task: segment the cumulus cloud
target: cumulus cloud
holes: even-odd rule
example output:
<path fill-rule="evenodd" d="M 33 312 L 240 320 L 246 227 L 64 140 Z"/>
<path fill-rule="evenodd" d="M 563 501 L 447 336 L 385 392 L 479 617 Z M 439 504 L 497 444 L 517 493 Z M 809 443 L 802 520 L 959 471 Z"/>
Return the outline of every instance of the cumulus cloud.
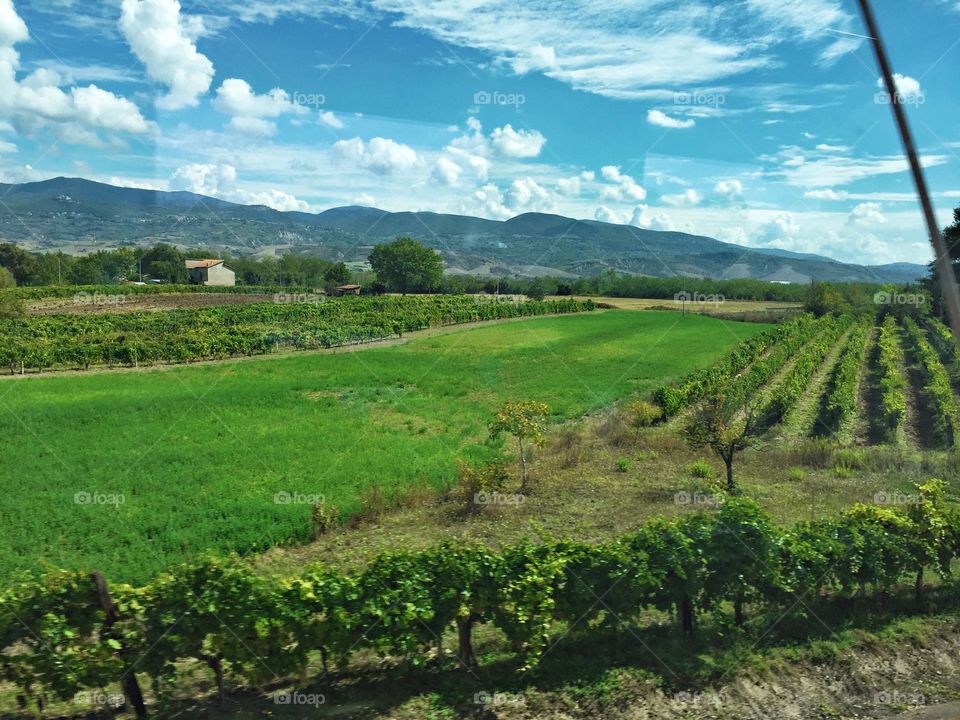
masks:
<path fill-rule="evenodd" d="M 789 211 L 778 214 L 755 229 L 751 236 L 752 243 L 756 245 L 783 248 L 788 248 L 795 240 L 801 228 Z"/>
<path fill-rule="evenodd" d="M 472 199 L 474 208 L 478 208 L 478 212 L 485 217 L 496 219 L 506 219 L 527 212 L 552 212 L 556 210 L 556 195 L 529 177 L 515 179 L 504 191 L 495 184 L 490 182 L 474 191 Z"/>
<path fill-rule="evenodd" d="M 352 163 L 380 176 L 386 176 L 409 170 L 420 163 L 420 158 L 413 148 L 390 139 L 376 137 L 365 143 L 359 136 L 351 139 L 338 141 L 333 146 L 334 154 L 343 161 Z"/>
<path fill-rule="evenodd" d="M 695 121 L 692 119 L 678 119 L 670 116 L 659 110 L 653 109 L 648 111 L 647 120 L 651 125 L 672 129 L 687 129 L 695 126 Z"/>
<path fill-rule="evenodd" d="M 894 73 L 894 83 L 900 101 L 909 103 L 921 101 L 924 97 L 919 81 L 909 76 L 902 75 L 898 73 Z M 885 85 L 884 80 L 881 76 L 877 81 L 877 87 L 885 91 Z"/>
<path fill-rule="evenodd" d="M 457 184 L 463 169 L 457 164 L 445 156 L 441 156 L 437 161 L 431 174 L 431 180 L 439 185 L 452 186 Z"/>
<path fill-rule="evenodd" d="M 694 206 L 699 205 L 702 200 L 702 194 L 691 188 L 689 188 L 681 193 L 661 196 L 662 201 L 667 204 L 675 207 L 688 206 Z"/>
<path fill-rule="evenodd" d="M 608 165 L 601 168 L 601 176 L 611 184 L 604 185 L 601 195 L 602 199 L 621 202 L 641 201 L 646 198 L 646 190 L 635 181 L 631 176 L 621 173 L 619 166 Z"/>
<path fill-rule="evenodd" d="M 29 39 L 28 27 L 16 12 L 11 0 L 0 0 L 0 121 L 6 120 L 19 134 L 33 136 L 48 127 L 54 127 L 62 141 L 101 147 L 116 145 L 116 140 L 105 141 L 96 131 L 138 134 L 150 133 L 155 126 L 143 117 L 138 107 L 131 101 L 93 85 L 62 89 L 63 79 L 54 69 L 40 67 L 21 81 L 16 78 L 20 67 L 20 57 L 15 45 Z"/>
<path fill-rule="evenodd" d="M 528 131 L 524 129 L 515 130 L 508 123 L 506 126 L 494 129 L 490 136 L 490 140 L 493 147 L 498 153 L 506 157 L 521 158 L 537 157 L 546 141 L 544 136 L 536 130 Z"/>
<path fill-rule="evenodd" d="M 178 0 L 123 0 L 120 28 L 132 51 L 143 64 L 150 79 L 168 87 L 168 94 L 158 99 L 157 106 L 168 111 L 197 106 L 199 97 L 209 90 L 214 74 L 213 63 L 196 49 L 195 38 L 204 31 L 202 18 L 196 17 L 185 18 L 181 14 L 181 6 Z"/>
<path fill-rule="evenodd" d="M 580 195 L 584 183 L 592 182 L 595 178 L 595 174 L 591 171 L 585 171 L 577 175 L 567 178 L 560 178 L 557 182 L 557 189 L 560 194 L 565 196 L 572 197 Z"/>
<path fill-rule="evenodd" d="M 733 200 L 742 195 L 743 191 L 742 183 L 736 179 L 717 181 L 714 187 L 714 193 L 724 199 L 729 200 Z"/>
<path fill-rule="evenodd" d="M 224 81 L 218 89 L 212 104 L 217 111 L 232 116 L 227 128 L 247 134 L 270 136 L 276 132 L 276 125 L 273 119 L 285 114 L 303 115 L 309 112 L 307 108 L 292 101 L 290 95 L 280 88 L 274 88 L 265 94 L 259 95 L 255 93 L 249 83 L 242 79 L 230 78 Z"/>
<path fill-rule="evenodd" d="M 631 210 L 622 213 L 602 205 L 595 209 L 594 218 L 598 221 L 624 225 L 630 225 L 644 229 L 660 231 L 675 231 L 676 227 L 671 218 L 664 213 L 651 213 L 647 205 L 639 204 Z"/>
<path fill-rule="evenodd" d="M 247 205 L 264 205 L 280 211 L 311 211 L 309 204 L 288 193 L 274 189 L 258 191 L 250 191 L 237 186 L 237 169 L 230 164 L 190 164 L 178 168 L 171 177 L 169 183 L 169 189 L 185 191 Z"/>
<path fill-rule="evenodd" d="M 883 215 L 880 203 L 874 202 L 867 202 L 859 204 L 853 208 L 848 217 L 848 222 L 853 225 L 861 227 L 867 227 L 886 223 L 888 219 Z"/>

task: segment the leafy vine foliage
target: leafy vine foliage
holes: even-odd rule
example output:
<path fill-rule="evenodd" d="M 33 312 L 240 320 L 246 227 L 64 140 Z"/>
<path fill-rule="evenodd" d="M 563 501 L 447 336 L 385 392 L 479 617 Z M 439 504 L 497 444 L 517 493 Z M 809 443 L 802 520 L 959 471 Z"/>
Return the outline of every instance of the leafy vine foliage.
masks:
<path fill-rule="evenodd" d="M 8 587 L 0 596 L 0 680 L 18 687 L 22 697 L 71 699 L 82 690 L 109 687 L 139 675 L 161 696 L 183 673 L 205 666 L 223 692 L 234 683 L 249 686 L 280 678 L 300 678 L 315 657 L 341 668 L 360 652 L 424 663 L 435 661 L 444 643 L 455 637 L 458 664 L 467 671 L 477 666 L 471 637 L 477 624 L 493 624 L 512 645 L 520 670 L 536 667 L 553 639 L 568 632 L 589 634 L 598 628 L 637 625 L 653 609 L 673 612 L 682 633 L 693 633 L 703 612 L 729 614 L 741 625 L 749 612 L 799 613 L 823 594 L 885 594 L 905 579 L 913 580 L 919 598 L 925 570 L 947 579 L 960 552 L 960 509 L 945 502 L 943 481 L 933 480 L 918 486 L 907 508 L 857 505 L 837 517 L 779 529 L 749 497 L 729 497 L 718 508 L 648 522 L 636 532 L 599 545 L 567 540 L 516 545 L 497 551 L 475 545 L 447 544 L 420 552 L 388 552 L 377 557 L 362 570 L 345 572 L 317 565 L 292 578 L 258 575 L 241 559 L 209 557 L 172 569 L 144 587 L 114 586 L 111 622 L 89 574 L 58 571 Z"/>

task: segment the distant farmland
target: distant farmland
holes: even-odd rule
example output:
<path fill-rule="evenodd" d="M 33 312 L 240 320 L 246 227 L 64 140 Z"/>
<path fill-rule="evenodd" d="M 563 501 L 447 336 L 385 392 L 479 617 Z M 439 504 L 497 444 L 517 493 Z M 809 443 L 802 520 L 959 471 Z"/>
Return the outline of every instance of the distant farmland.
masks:
<path fill-rule="evenodd" d="M 416 339 L 409 344 L 334 355 L 303 355 L 138 372 L 10 379 L 0 384 L 0 432 L 8 441 L 0 474 L 6 491 L 0 500 L 0 575 L 37 568 L 41 561 L 68 568 L 99 568 L 116 580 L 143 581 L 175 562 L 207 549 L 248 551 L 309 539 L 309 500 L 320 497 L 350 513 L 366 498 L 389 498 L 415 486 L 441 486 L 452 477 L 457 457 L 481 458 L 497 451 L 486 444 L 486 426 L 494 407 L 509 397 L 549 402 L 558 420 L 578 416 L 713 363 L 738 343 L 767 327 L 664 312 L 615 311 L 505 323 Z"/>

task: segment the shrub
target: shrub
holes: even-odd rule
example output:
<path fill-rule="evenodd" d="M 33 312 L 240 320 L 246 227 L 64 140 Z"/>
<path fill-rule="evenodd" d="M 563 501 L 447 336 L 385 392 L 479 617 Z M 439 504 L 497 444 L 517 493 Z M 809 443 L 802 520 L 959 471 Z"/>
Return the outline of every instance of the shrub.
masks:
<path fill-rule="evenodd" d="M 629 471 L 630 467 L 630 460 L 626 458 L 621 458 L 617 460 L 616 468 L 618 472 L 625 473 Z"/>
<path fill-rule="evenodd" d="M 655 422 L 663 417 L 663 412 L 661 408 L 654 404 L 644 400 L 638 400 L 631 405 L 628 412 L 630 423 L 636 432 L 636 438 L 638 438 L 641 429 L 652 426 Z"/>
<path fill-rule="evenodd" d="M 806 479 L 807 475 L 806 471 L 802 468 L 798 467 L 793 467 L 788 470 L 787 475 L 787 479 L 796 482 L 801 482 Z"/>
<path fill-rule="evenodd" d="M 484 464 L 475 468 L 461 462 L 459 466 L 459 475 L 455 490 L 456 499 L 463 509 L 474 513 L 479 512 L 489 504 L 478 502 L 477 497 L 482 494 L 497 493 L 502 491 L 509 479 L 509 474 L 505 463 L 497 461 Z"/>
<path fill-rule="evenodd" d="M 688 470 L 692 477 L 696 478 L 707 479 L 713 476 L 713 472 L 712 468 L 708 462 L 700 460 L 691 464 L 688 468 Z"/>

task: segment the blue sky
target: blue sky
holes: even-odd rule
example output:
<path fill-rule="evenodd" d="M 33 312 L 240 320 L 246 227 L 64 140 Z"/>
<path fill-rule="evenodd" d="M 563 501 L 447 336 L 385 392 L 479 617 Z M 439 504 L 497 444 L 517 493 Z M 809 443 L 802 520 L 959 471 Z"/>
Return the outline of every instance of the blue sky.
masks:
<path fill-rule="evenodd" d="M 926 261 L 931 257 L 909 175 L 854 2 L 833 0 L 741 0 L 726 2 L 639 0 L 486 0 L 277 0 L 273 2 L 130 0 L 107 2 L 0 0 L 0 179 L 11 183 L 64 175 L 159 189 L 185 189 L 239 202 L 313 211 L 358 203 L 392 210 L 428 210 L 504 218 L 531 210 L 698 233 L 742 244 L 820 253 L 854 262 Z M 960 134 L 956 82 L 960 72 L 960 2 L 956 0 L 875 1 L 943 225 L 960 202 Z"/>

